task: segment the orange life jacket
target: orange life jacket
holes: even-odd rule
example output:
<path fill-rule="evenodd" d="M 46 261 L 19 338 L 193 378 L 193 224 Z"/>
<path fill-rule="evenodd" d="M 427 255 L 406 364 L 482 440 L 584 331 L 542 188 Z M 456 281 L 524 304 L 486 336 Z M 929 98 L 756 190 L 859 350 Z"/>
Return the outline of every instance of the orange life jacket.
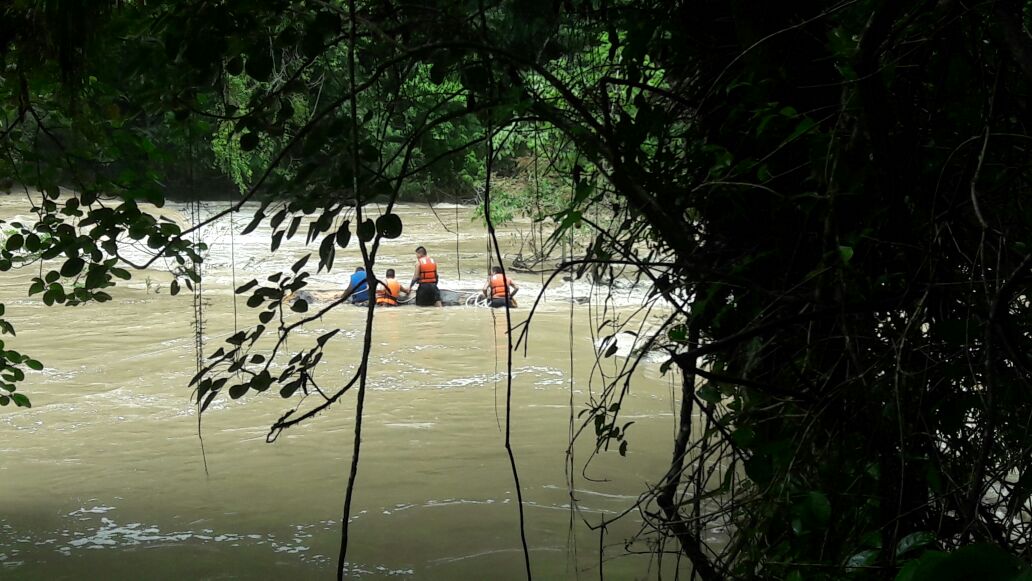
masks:
<path fill-rule="evenodd" d="M 490 283 L 492 298 L 505 298 L 507 293 L 508 281 L 507 277 L 499 273 L 491 276 Z"/>
<path fill-rule="evenodd" d="M 438 282 L 437 265 L 436 261 L 434 259 L 427 256 L 423 256 L 418 259 L 419 276 L 418 283 L 425 284 L 431 283 L 435 284 Z"/>
<path fill-rule="evenodd" d="M 376 292 L 376 303 L 379 305 L 397 306 L 398 302 L 397 300 L 401 290 L 401 284 L 395 279 L 386 279 L 383 283 L 387 288 L 379 288 Z"/>

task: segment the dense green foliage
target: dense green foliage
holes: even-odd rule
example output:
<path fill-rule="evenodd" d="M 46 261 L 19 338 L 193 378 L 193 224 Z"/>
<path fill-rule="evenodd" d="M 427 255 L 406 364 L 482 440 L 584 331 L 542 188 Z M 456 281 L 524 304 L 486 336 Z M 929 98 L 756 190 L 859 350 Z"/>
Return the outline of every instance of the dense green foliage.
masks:
<path fill-rule="evenodd" d="M 567 266 L 601 280 L 628 266 L 655 289 L 649 306 L 672 313 L 647 347 L 669 351 L 668 368 L 682 377 L 680 428 L 669 467 L 657 467 L 657 485 L 643 496 L 642 513 L 659 548 L 671 538 L 702 578 L 962 577 L 974 570 L 1000 580 L 1022 574 L 1030 544 L 1032 477 L 1028 471 L 1032 310 L 1027 295 L 1032 263 L 1027 124 L 1032 57 L 1024 2 L 826 2 L 500 1 L 309 3 L 289 0 L 155 3 L 15 2 L 0 10 L 0 176 L 35 201 L 37 224 L 9 224 L 0 270 L 43 263 L 31 290 L 50 304 L 108 299 L 104 288 L 129 275 L 118 249 L 130 238 L 178 261 L 177 279 L 195 281 L 198 250 L 178 227 L 140 210 L 200 177 L 221 171 L 249 199 L 262 199 L 276 247 L 311 215 L 306 241 L 319 244 L 317 270 L 333 265 L 334 248 L 356 243 L 372 268 L 380 242 L 397 236 L 403 227 L 390 208 L 400 196 L 494 197 L 490 213 L 555 217 L 554 241 L 578 226 L 596 232 L 587 257 Z M 275 375 L 270 368 L 289 332 L 320 314 L 292 319 L 282 297 L 307 285 L 306 258 L 292 270 L 241 286 L 261 323 L 229 338 L 195 380 L 198 404 L 276 388 L 285 399 L 299 397 L 333 332 L 297 354 Z M 634 434 L 618 416 L 636 361 L 631 361 L 584 416 L 602 451 L 613 441 L 624 452 Z M 325 401 L 280 419 L 269 438 L 324 409 L 366 379 L 362 365 L 352 380 L 330 390 Z M 32 359 L 4 350 L 0 404 L 14 393 Z M 267 331 L 278 338 L 272 353 L 251 352 Z M 372 200 L 388 201 L 384 216 L 370 216 L 362 208 Z M 727 543 L 703 543 L 713 526 L 727 530 Z M 500 192 L 490 186 L 496 176 L 512 186 Z"/>

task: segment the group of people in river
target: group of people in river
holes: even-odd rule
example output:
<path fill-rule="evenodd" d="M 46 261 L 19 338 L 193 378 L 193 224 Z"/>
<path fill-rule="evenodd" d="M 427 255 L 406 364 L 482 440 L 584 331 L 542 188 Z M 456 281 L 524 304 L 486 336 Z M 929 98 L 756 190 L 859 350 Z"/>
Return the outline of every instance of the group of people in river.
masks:
<path fill-rule="evenodd" d="M 402 295 L 410 296 L 415 288 L 415 305 L 420 306 L 443 306 L 440 290 L 438 286 L 439 280 L 437 261 L 428 255 L 425 247 L 420 246 L 415 249 L 416 261 L 414 273 L 408 286 L 403 286 L 397 278 L 394 269 L 386 269 L 384 279 L 380 280 L 374 295 L 377 306 L 398 306 Z M 491 307 L 496 308 L 517 306 L 514 296 L 519 291 L 519 286 L 505 274 L 500 266 L 494 266 L 488 279 L 481 291 L 481 295 L 488 300 Z M 364 303 L 370 300 L 368 277 L 363 266 L 355 269 L 342 298 L 356 304 Z"/>

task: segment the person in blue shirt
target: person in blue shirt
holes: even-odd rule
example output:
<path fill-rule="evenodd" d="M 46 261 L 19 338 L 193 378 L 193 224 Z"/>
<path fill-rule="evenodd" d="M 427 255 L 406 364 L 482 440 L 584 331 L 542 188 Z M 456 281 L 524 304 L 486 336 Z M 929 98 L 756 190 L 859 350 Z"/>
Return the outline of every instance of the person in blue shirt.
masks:
<path fill-rule="evenodd" d="M 352 304 L 361 303 L 367 301 L 369 297 L 367 275 L 363 267 L 357 267 L 355 271 L 350 278 L 349 284 L 343 295 L 344 300 L 350 297 Z"/>

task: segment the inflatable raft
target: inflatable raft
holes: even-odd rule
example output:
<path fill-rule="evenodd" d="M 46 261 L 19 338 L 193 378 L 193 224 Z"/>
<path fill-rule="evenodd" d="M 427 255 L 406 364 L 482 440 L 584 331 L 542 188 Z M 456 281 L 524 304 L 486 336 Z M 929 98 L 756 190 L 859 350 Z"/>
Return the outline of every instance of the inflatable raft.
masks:
<path fill-rule="evenodd" d="M 443 306 L 476 306 L 477 299 L 481 296 L 479 291 L 439 289 Z M 288 297 L 287 301 L 291 304 L 297 300 L 305 300 L 309 305 L 332 302 L 342 295 L 342 291 L 316 290 L 301 290 Z M 398 306 L 415 306 L 415 292 L 408 295 L 403 295 L 399 302 Z M 359 306 L 366 306 L 365 302 L 355 304 Z"/>

